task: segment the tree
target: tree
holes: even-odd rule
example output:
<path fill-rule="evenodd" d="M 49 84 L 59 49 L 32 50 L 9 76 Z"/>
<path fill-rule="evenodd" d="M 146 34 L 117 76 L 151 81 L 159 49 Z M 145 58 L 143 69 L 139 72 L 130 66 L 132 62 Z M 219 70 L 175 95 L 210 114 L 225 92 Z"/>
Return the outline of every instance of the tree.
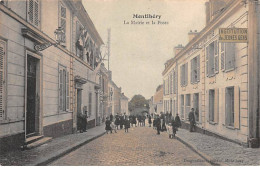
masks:
<path fill-rule="evenodd" d="M 136 108 L 141 108 L 145 107 L 149 109 L 149 100 L 146 100 L 145 97 L 139 94 L 140 95 L 137 95 L 133 96 L 133 97 L 128 104 L 129 110 L 130 111 L 132 111 Z"/>

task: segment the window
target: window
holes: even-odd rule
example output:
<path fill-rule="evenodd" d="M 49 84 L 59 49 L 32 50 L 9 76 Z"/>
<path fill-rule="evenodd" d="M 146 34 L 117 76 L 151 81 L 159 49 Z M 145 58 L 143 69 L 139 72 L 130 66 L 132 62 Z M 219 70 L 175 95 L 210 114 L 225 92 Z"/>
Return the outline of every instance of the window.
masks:
<path fill-rule="evenodd" d="M 60 2 L 59 5 L 59 24 L 58 22 L 59 27 L 61 27 L 64 31 L 65 35 L 66 35 L 66 9 L 64 5 Z M 66 36 L 64 36 L 63 37 L 62 42 L 66 42 Z"/>
<path fill-rule="evenodd" d="M 218 73 L 219 68 L 219 64 L 218 49 L 218 41 L 215 41 L 211 43 L 206 49 L 206 72 L 207 76 L 212 77 L 210 76 L 214 76 L 217 72 Z"/>
<path fill-rule="evenodd" d="M 66 69 L 66 67 L 59 65 L 59 110 L 62 111 L 69 111 L 69 107 L 70 103 L 69 98 L 70 100 L 69 93 L 69 73 Z"/>
<path fill-rule="evenodd" d="M 224 63 L 225 67 L 224 66 L 223 70 L 225 69 L 226 71 L 235 69 L 235 62 L 236 48 L 235 43 L 225 43 L 224 51 L 223 53 L 223 57 L 225 57 L 225 65 Z"/>
<path fill-rule="evenodd" d="M 184 64 L 181 66 L 181 86 L 186 86 L 188 83 L 188 63 Z"/>
<path fill-rule="evenodd" d="M 40 19 L 40 8 L 39 4 L 40 4 L 39 0 L 28 0 L 27 3 L 27 21 L 33 25 L 37 27 L 39 27 Z"/>
<path fill-rule="evenodd" d="M 226 115 L 227 113 L 226 118 L 226 122 L 227 126 L 234 126 L 234 87 L 228 87 L 230 88 L 226 88 Z"/>
<path fill-rule="evenodd" d="M 173 93 L 176 94 L 177 86 L 176 76 L 176 72 L 174 70 L 173 75 Z"/>
<path fill-rule="evenodd" d="M 163 80 L 163 93 L 165 96 L 165 80 Z"/>
<path fill-rule="evenodd" d="M 191 81 L 192 85 L 194 83 L 196 83 L 200 81 L 200 55 L 197 56 L 191 60 Z"/>
<path fill-rule="evenodd" d="M 89 104 L 88 108 L 89 106 L 89 111 L 88 112 L 90 117 L 92 113 L 92 93 L 90 91 L 89 96 Z"/>
<path fill-rule="evenodd" d="M 185 109 L 186 115 L 186 119 L 188 119 L 188 117 L 191 107 L 191 99 L 190 94 L 186 94 L 186 105 Z"/>
<path fill-rule="evenodd" d="M 173 92 L 173 76 L 174 75 L 170 74 L 170 94 L 174 93 Z"/>
<path fill-rule="evenodd" d="M 215 90 L 209 90 L 209 121 L 214 122 L 214 112 L 215 98 Z"/>
<path fill-rule="evenodd" d="M 0 120 L 4 120 L 5 118 L 5 67 L 6 51 L 6 44 L 5 42 L 0 40 Z"/>
<path fill-rule="evenodd" d="M 184 95 L 181 95 L 181 118 L 184 119 Z"/>

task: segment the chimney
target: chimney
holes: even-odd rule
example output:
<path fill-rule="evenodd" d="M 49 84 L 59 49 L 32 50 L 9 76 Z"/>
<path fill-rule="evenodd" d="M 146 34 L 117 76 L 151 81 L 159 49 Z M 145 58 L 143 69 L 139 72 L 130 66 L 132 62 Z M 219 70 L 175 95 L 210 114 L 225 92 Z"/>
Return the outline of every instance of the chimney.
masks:
<path fill-rule="evenodd" d="M 196 29 L 193 33 L 192 30 L 190 30 L 190 32 L 188 33 L 189 43 L 198 33 Z"/>
<path fill-rule="evenodd" d="M 174 51 L 175 57 L 184 47 L 182 45 L 182 44 L 177 45 L 179 46 L 174 47 Z"/>

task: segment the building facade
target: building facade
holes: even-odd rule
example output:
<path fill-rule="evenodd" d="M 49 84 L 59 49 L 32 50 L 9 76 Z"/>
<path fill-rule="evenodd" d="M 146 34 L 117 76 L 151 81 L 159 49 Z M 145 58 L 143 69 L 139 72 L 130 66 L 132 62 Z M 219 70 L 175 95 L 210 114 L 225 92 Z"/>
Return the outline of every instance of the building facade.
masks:
<path fill-rule="evenodd" d="M 77 117 L 80 112 L 84 112 L 88 113 L 89 127 L 94 127 L 100 120 L 102 116 L 99 106 L 100 82 L 100 75 L 98 71 L 100 68 L 100 54 L 99 49 L 103 42 L 83 6 L 80 0 L 65 1 L 61 0 L 49 1 L 34 0 L 14 1 L 5 0 L 0 2 L 0 27 L 1 61 L 1 90 L 0 133 L 1 149 L 5 149 L 19 147 L 27 142 L 28 138 L 38 136 L 57 137 L 65 134 L 69 134 L 76 131 L 77 127 Z M 61 29 L 63 33 L 59 43 L 56 42 L 55 32 Z"/>
<path fill-rule="evenodd" d="M 128 105 L 129 99 L 123 94 L 125 93 L 121 93 L 120 102 L 120 110 L 121 112 L 119 113 L 124 114 L 125 112 L 128 117 L 130 114 L 128 109 Z"/>
<path fill-rule="evenodd" d="M 258 147 L 259 145 L 259 84 L 259 55 L 258 51 L 259 43 L 259 1 L 224 0 L 210 1 L 206 5 L 206 26 L 201 32 L 193 31 L 189 32 L 189 43 L 179 51 L 176 54 L 174 58 L 166 62 L 165 70 L 163 71 L 164 89 L 164 111 L 172 112 L 174 116 L 179 113 L 184 125 L 188 126 L 188 115 L 191 108 L 195 108 L 195 115 L 198 131 L 207 132 L 238 143 L 248 145 L 251 147 Z M 219 41 L 219 28 L 247 28 L 248 32 L 248 39 L 247 43 L 223 43 Z"/>

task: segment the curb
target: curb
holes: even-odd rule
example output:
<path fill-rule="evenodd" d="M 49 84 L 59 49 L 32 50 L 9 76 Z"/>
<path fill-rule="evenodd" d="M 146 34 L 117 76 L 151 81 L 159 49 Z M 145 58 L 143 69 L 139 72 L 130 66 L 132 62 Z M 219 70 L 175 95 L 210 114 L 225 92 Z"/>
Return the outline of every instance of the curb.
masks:
<path fill-rule="evenodd" d="M 217 160 L 212 159 L 211 157 L 200 151 L 195 147 L 191 144 L 187 143 L 189 142 L 181 138 L 176 135 L 175 134 L 176 139 L 188 147 L 193 151 L 196 153 L 206 161 L 212 165 L 215 166 L 226 166 L 228 165 L 215 161 Z"/>
<path fill-rule="evenodd" d="M 44 158 L 46 159 L 40 160 L 38 161 L 33 164 L 30 164 L 30 166 L 45 166 L 50 163 L 69 153 L 73 151 L 90 142 L 104 135 L 106 133 L 104 132 L 100 134 L 93 137 L 91 137 L 88 139 L 80 142 L 75 145 L 75 144 L 72 146 L 62 150 L 58 151 L 52 155 L 48 157 Z"/>

